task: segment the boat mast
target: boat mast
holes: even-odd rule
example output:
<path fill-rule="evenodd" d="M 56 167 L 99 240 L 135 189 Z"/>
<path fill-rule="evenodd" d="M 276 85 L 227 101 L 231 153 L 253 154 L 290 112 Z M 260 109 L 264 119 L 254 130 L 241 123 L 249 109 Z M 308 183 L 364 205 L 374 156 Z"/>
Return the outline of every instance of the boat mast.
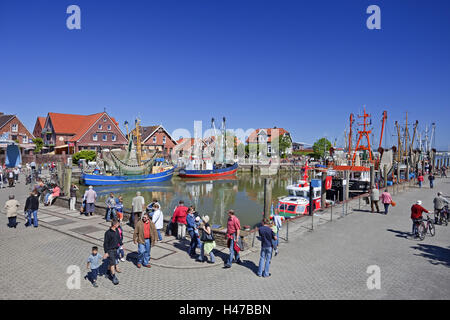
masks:
<path fill-rule="evenodd" d="M 382 146 L 382 142 L 383 136 L 385 125 L 385 123 L 387 119 L 387 111 L 383 111 L 382 124 L 380 139 L 379 144 L 379 150 Z"/>
<path fill-rule="evenodd" d="M 226 134 L 225 121 L 225 117 L 223 117 L 222 130 L 224 132 L 222 132 L 223 148 L 223 158 L 222 162 L 225 163 L 226 157 Z"/>
<path fill-rule="evenodd" d="M 397 149 L 397 162 L 401 162 L 402 149 L 401 136 L 400 132 L 400 128 L 397 121 L 395 121 L 395 125 L 397 129 L 398 142 Z"/>
<path fill-rule="evenodd" d="M 136 135 L 137 145 L 136 143 L 137 159 L 138 165 L 141 165 L 141 146 L 140 133 L 140 129 L 139 124 L 140 120 L 138 117 L 135 121 L 136 127 Z"/>
<path fill-rule="evenodd" d="M 369 155 L 370 162 L 372 162 L 373 161 L 372 156 L 371 147 L 369 134 L 373 131 L 367 129 L 368 124 L 366 119 L 370 117 L 370 115 L 366 113 L 365 108 L 364 106 L 363 115 L 361 116 L 358 115 L 359 118 L 363 118 L 363 123 L 358 125 L 363 125 L 363 129 L 362 131 L 358 131 L 358 138 L 354 153 L 352 159 L 352 166 L 356 165 L 355 164 L 356 152 L 360 150 L 364 150 L 368 151 Z M 366 137 L 367 141 L 367 146 L 360 145 L 360 143 L 363 137 Z"/>

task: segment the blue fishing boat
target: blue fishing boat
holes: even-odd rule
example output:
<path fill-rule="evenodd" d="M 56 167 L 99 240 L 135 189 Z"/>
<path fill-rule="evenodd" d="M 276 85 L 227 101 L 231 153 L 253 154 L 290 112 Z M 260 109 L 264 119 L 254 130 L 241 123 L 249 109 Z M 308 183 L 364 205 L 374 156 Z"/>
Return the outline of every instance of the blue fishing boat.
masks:
<path fill-rule="evenodd" d="M 136 184 L 150 184 L 169 180 L 172 178 L 175 168 L 174 166 L 173 168 L 159 173 L 143 175 L 112 175 L 90 174 L 82 174 L 80 179 L 84 185 L 90 185 L 94 186 L 105 185 L 113 185 Z"/>
<path fill-rule="evenodd" d="M 149 159 L 144 157 L 141 146 L 140 135 L 139 120 L 136 120 L 136 128 L 135 133 L 128 133 L 127 121 L 125 125 L 127 128 L 127 135 L 129 139 L 128 147 L 123 157 L 123 150 L 103 150 L 101 156 L 97 158 L 95 170 L 83 170 L 80 180 L 83 185 L 102 186 L 124 185 L 137 184 L 153 184 L 171 179 L 176 167 L 169 163 L 163 158 L 156 158 L 158 151 L 156 151 Z M 135 145 L 133 139 L 136 138 L 136 147 Z"/>

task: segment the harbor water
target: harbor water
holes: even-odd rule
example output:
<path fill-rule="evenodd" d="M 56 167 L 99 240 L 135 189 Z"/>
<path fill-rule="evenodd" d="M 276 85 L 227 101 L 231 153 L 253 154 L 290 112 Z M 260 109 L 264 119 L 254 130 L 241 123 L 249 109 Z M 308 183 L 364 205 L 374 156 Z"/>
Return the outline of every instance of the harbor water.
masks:
<path fill-rule="evenodd" d="M 194 205 L 199 215 L 209 215 L 211 223 L 225 227 L 228 217 L 227 213 L 228 209 L 234 209 L 236 216 L 241 220 L 241 226 L 248 225 L 252 227 L 259 223 L 262 219 L 264 204 L 264 177 L 257 173 L 243 172 L 238 172 L 235 176 L 214 180 L 182 179 L 177 176 L 173 177 L 171 181 L 163 182 L 151 185 L 107 186 L 95 187 L 98 197 L 97 202 L 104 202 L 112 191 L 115 197 L 122 196 L 125 208 L 131 210 L 132 198 L 136 196 L 136 192 L 140 191 L 148 205 L 155 197 L 161 205 L 165 217 L 171 216 L 179 201 L 184 200 L 186 206 Z M 272 185 L 272 202 L 276 205 L 278 197 L 287 195 L 286 187 L 300 179 L 300 172 L 281 172 L 276 175 L 270 176 Z M 87 187 L 81 185 L 79 195 L 83 194 Z"/>

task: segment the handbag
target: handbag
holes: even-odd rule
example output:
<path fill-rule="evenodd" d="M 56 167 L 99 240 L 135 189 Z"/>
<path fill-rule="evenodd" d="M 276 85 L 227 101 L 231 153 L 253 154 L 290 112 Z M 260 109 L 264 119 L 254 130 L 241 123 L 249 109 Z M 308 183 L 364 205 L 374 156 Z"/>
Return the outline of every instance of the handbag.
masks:
<path fill-rule="evenodd" d="M 211 234 L 207 234 L 207 232 L 203 231 L 200 239 L 203 242 L 209 241 L 213 241 L 215 240 L 213 234 L 212 230 L 211 229 Z"/>
<path fill-rule="evenodd" d="M 394 208 L 396 205 L 397 204 L 393 201 L 391 201 L 391 204 Z"/>

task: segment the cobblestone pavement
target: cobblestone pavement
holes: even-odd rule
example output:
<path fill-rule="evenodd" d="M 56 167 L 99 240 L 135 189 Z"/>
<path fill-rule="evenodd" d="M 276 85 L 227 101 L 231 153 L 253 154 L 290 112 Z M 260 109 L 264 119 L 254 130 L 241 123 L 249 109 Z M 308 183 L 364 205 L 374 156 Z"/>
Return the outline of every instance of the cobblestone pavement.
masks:
<path fill-rule="evenodd" d="M 333 222 L 325 223 L 329 216 L 314 217 L 315 224 L 314 231 L 307 230 L 310 217 L 289 225 L 289 242 L 282 241 L 279 255 L 272 258 L 271 269 L 272 277 L 259 279 L 255 274 L 259 258 L 258 252 L 250 252 L 245 256 L 243 265 L 235 265 L 230 269 L 222 269 L 222 263 L 215 267 L 196 269 L 177 269 L 154 266 L 150 269 L 138 269 L 130 262 L 120 263 L 119 286 L 114 286 L 108 279 L 101 277 L 98 281 L 99 287 L 95 288 L 83 278 L 86 273 L 86 262 L 92 243 L 83 238 L 79 238 L 42 226 L 38 228 L 25 228 L 22 221 L 16 230 L 7 228 L 5 214 L 0 214 L 0 252 L 2 252 L 0 281 L 1 285 L 0 299 L 229 299 L 446 299 L 450 293 L 450 227 L 436 226 L 436 236 L 420 242 L 410 238 L 411 224 L 409 217 L 411 204 L 418 199 L 423 201 L 425 208 L 432 209 L 432 199 L 438 190 L 450 195 L 450 180 L 437 180 L 435 189 L 417 188 L 392 196 L 398 204 L 386 215 L 369 213 L 364 205 L 359 211 L 359 202 L 351 202 L 352 213 L 338 220 L 338 211 L 333 212 Z M 368 290 L 366 282 L 369 276 L 366 269 L 372 265 L 380 266 L 381 273 L 381 289 Z M 69 289 L 66 284 L 70 276 L 67 270 L 72 264 L 81 268 L 80 289 Z M 20 184 L 14 189 L 0 189 L 1 208 L 11 191 L 19 194 L 18 199 L 24 203 L 26 187 Z"/>

